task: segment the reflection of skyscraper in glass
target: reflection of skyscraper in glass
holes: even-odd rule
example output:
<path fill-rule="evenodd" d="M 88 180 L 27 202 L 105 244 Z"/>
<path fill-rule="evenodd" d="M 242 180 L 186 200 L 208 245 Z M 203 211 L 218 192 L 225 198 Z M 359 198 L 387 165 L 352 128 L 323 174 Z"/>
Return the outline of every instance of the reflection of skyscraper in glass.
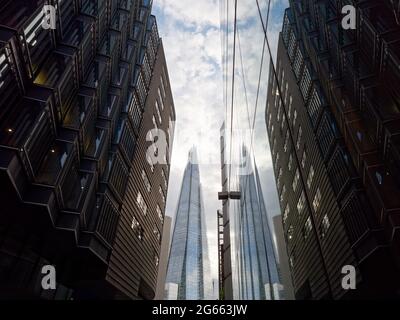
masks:
<path fill-rule="evenodd" d="M 196 149 L 192 148 L 189 154 L 189 161 L 186 167 L 183 178 L 180 195 L 177 207 L 174 230 L 171 247 L 166 282 L 166 299 L 191 300 L 195 300 L 210 299 L 212 294 L 212 284 L 209 263 L 207 240 L 204 217 L 204 207 L 202 198 L 199 169 Z"/>
<path fill-rule="evenodd" d="M 238 259 L 239 264 L 238 268 L 239 274 L 239 296 L 241 299 L 268 300 L 279 300 L 280 296 L 279 292 L 281 286 L 277 268 L 277 264 L 271 232 L 269 226 L 268 217 L 261 188 L 257 167 L 254 164 L 254 170 L 249 170 L 249 175 L 241 175 L 239 178 L 239 187 L 241 192 L 240 209 L 237 213 L 235 235 L 239 250 Z M 247 160 L 247 167 L 251 169 L 252 166 L 250 158 L 247 154 L 247 150 L 244 146 L 242 151 L 244 156 Z"/>
<path fill-rule="evenodd" d="M 246 147 L 235 148 L 235 157 L 240 154 L 242 155 L 239 167 L 226 165 L 224 126 L 221 135 L 222 174 L 223 192 L 240 191 L 241 196 L 239 201 L 232 198 L 223 201 L 224 237 L 223 253 L 225 264 L 224 271 L 223 290 L 225 299 L 245 300 L 279 300 L 281 296 L 280 292 L 282 287 L 279 277 L 273 242 L 257 168 L 249 154 Z M 228 171 L 232 171 L 229 184 Z"/>

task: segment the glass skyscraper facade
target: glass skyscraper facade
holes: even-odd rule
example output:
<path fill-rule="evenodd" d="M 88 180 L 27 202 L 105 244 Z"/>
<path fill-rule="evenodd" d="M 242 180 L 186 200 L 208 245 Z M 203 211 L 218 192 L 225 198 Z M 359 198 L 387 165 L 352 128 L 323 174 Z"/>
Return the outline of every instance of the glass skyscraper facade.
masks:
<path fill-rule="evenodd" d="M 191 300 L 197 300 L 210 299 L 212 295 L 212 280 L 210 272 L 207 238 L 205 224 L 204 207 L 201 190 L 199 166 L 197 162 L 197 152 L 194 146 L 189 153 L 189 160 L 184 173 L 175 219 L 175 224 L 170 253 L 166 283 L 166 299 Z M 174 288 L 174 294 L 171 294 L 171 288 Z M 179 288 L 176 292 L 176 286 Z"/>
<path fill-rule="evenodd" d="M 280 300 L 282 287 L 278 272 L 277 261 L 270 228 L 259 176 L 255 162 L 245 146 L 234 148 L 233 154 L 242 160 L 230 166 L 226 164 L 224 128 L 222 128 L 221 137 L 221 152 L 223 192 L 235 190 L 240 192 L 240 200 L 231 198 L 223 201 L 224 239 L 223 248 L 224 268 L 223 295 L 225 299 L 244 300 Z"/>

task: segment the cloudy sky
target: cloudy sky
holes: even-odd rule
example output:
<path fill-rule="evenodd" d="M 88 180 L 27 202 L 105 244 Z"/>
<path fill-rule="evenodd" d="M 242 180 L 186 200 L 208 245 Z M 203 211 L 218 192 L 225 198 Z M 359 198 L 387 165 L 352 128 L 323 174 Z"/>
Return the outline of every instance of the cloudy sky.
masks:
<path fill-rule="evenodd" d="M 228 32 L 226 32 L 226 0 L 154 0 L 153 11 L 158 20 L 159 32 L 163 40 L 176 111 L 177 119 L 167 206 L 167 214 L 174 217 L 183 173 L 187 160 L 188 152 L 193 145 L 197 146 L 201 164 L 200 169 L 204 197 L 207 231 L 211 262 L 217 261 L 217 238 L 216 211 L 222 206 L 216 197 L 221 188 L 219 149 L 219 130 L 226 116 L 223 79 L 224 73 L 221 44 L 228 34 L 229 50 L 229 59 L 228 78 L 232 79 L 233 17 L 234 0 L 228 0 L 229 6 Z M 238 19 L 237 30 L 234 117 L 235 128 L 249 129 L 256 107 L 256 97 L 264 35 L 255 0 L 239 0 L 237 15 Z M 260 173 L 267 210 L 271 217 L 280 213 L 276 192 L 265 122 L 265 103 L 270 58 L 266 50 L 264 57 L 264 64 L 256 116 L 253 147 L 257 165 Z M 273 54 L 276 55 L 277 41 L 287 0 L 272 0 L 268 34 Z M 265 18 L 268 0 L 258 0 Z M 217 278 L 217 263 L 211 263 L 213 277 Z M 221 33 L 221 20 L 223 25 Z"/>

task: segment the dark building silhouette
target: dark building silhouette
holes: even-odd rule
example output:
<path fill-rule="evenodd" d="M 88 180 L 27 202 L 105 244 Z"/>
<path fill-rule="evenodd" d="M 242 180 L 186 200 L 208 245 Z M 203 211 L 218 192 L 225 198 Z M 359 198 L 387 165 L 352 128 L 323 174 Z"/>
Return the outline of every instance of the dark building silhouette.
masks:
<path fill-rule="evenodd" d="M 391 1 L 290 1 L 290 7 L 285 13 L 282 32 L 280 36 L 276 69 L 271 66 L 266 119 L 278 190 L 296 299 L 347 299 L 365 297 L 399 297 L 399 250 L 400 176 L 399 172 L 400 90 L 399 58 L 400 54 L 400 27 Z M 357 24 L 355 31 L 342 29 L 342 7 L 351 3 L 356 6 Z M 357 272 L 357 290 L 343 290 L 341 268 L 346 265 L 353 265 Z"/>
<path fill-rule="evenodd" d="M 2 191 L 0 197 L 0 290 L 3 297 L 34 297 L 48 299 L 89 299 L 93 298 L 152 299 L 155 292 L 163 221 L 169 174 L 169 153 L 172 147 L 174 108 L 162 43 L 158 34 L 156 20 L 151 14 L 152 0 L 97 0 L 29 1 L 1 1 L 0 27 L 0 184 Z M 166 132 L 168 147 L 163 164 L 147 161 L 152 149 L 157 154 L 160 150 L 150 146 L 156 137 L 147 132 L 155 127 Z M 55 265 L 58 287 L 54 290 L 43 290 L 41 285 L 42 275 L 41 270 L 43 265 Z M 52 4 L 56 10 L 56 29 L 42 28 L 44 4 Z"/>

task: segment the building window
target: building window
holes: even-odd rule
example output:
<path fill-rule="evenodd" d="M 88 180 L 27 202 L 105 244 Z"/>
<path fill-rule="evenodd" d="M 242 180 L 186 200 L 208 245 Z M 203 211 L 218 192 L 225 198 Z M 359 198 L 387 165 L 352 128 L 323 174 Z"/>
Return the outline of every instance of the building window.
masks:
<path fill-rule="evenodd" d="M 139 240 L 143 240 L 144 238 L 144 230 L 140 225 L 136 218 L 134 216 L 132 219 L 131 228 L 134 232 L 136 236 L 137 236 Z"/>
<path fill-rule="evenodd" d="M 293 156 L 294 155 L 290 154 L 288 165 L 289 172 L 290 171 L 291 171 L 293 167 Z"/>
<path fill-rule="evenodd" d="M 307 185 L 309 189 L 311 188 L 313 181 L 315 172 L 313 166 L 311 166 L 310 169 L 309 174 L 307 180 Z"/>
<path fill-rule="evenodd" d="M 137 197 L 137 204 L 138 206 L 141 210 L 143 215 L 146 215 L 147 213 L 147 206 L 144 199 L 142 195 L 139 190 Z"/>
<path fill-rule="evenodd" d="M 297 206 L 298 214 L 300 215 L 302 212 L 304 208 L 305 204 L 305 195 L 304 191 L 303 191 L 298 201 Z"/>
<path fill-rule="evenodd" d="M 299 170 L 297 168 L 294 178 L 292 185 L 294 193 L 295 192 L 297 188 L 300 176 Z"/>
<path fill-rule="evenodd" d="M 160 232 L 157 227 L 158 226 L 154 225 L 153 232 L 156 237 L 156 238 L 158 242 L 161 242 L 161 236 Z"/>
<path fill-rule="evenodd" d="M 161 96 L 161 92 L 159 87 L 158 90 L 158 97 L 161 105 L 161 109 L 162 111 L 164 110 L 164 106 L 163 97 Z"/>
<path fill-rule="evenodd" d="M 162 212 L 162 211 L 158 204 L 157 205 L 156 210 L 159 218 L 162 224 L 164 223 L 164 218 Z"/>
<path fill-rule="evenodd" d="M 292 127 L 294 128 L 296 124 L 297 118 L 297 111 L 295 108 L 293 118 L 293 122 Z"/>
<path fill-rule="evenodd" d="M 289 137 L 289 132 L 287 131 L 286 133 L 284 147 L 284 152 L 286 153 L 288 149 Z"/>
<path fill-rule="evenodd" d="M 297 140 L 296 145 L 297 150 L 301 149 L 300 148 L 302 137 L 302 130 L 301 125 L 299 128 Z"/>
<path fill-rule="evenodd" d="M 156 100 L 155 104 L 155 108 L 158 118 L 160 124 L 162 123 L 162 119 L 159 105 L 158 101 Z"/>
<path fill-rule="evenodd" d="M 303 234 L 305 241 L 308 238 L 312 230 L 312 226 L 311 217 L 308 217 L 304 226 Z"/>
<path fill-rule="evenodd" d="M 288 218 L 288 216 L 290 212 L 290 208 L 289 204 L 287 204 L 284 212 L 283 219 L 283 224 L 286 224 L 286 222 Z"/>
<path fill-rule="evenodd" d="M 164 193 L 161 186 L 159 186 L 159 192 L 163 202 L 164 205 L 166 201 Z"/>
<path fill-rule="evenodd" d="M 153 115 L 152 119 L 153 125 L 154 128 L 158 130 L 158 127 L 155 116 Z"/>
<path fill-rule="evenodd" d="M 383 184 L 383 177 L 381 173 L 380 172 L 376 172 L 375 174 L 378 184 L 381 185 Z"/>
<path fill-rule="evenodd" d="M 279 124 L 281 117 L 280 119 L 281 115 L 281 111 L 282 105 L 280 101 L 279 100 L 279 105 L 277 113 L 277 121 Z"/>
<path fill-rule="evenodd" d="M 164 79 L 163 75 L 161 75 L 161 88 L 164 99 L 166 95 L 164 80 Z"/>
<path fill-rule="evenodd" d="M 282 168 L 280 168 L 279 171 L 277 182 L 278 188 L 280 185 L 283 172 Z"/>
<path fill-rule="evenodd" d="M 291 119 L 291 115 L 293 100 L 293 98 L 290 94 L 289 99 L 289 103 L 288 114 L 288 118 L 289 120 Z"/>
<path fill-rule="evenodd" d="M 321 238 L 325 238 L 326 235 L 331 225 L 330 222 L 329 218 L 327 214 L 326 213 L 322 221 L 321 228 Z"/>
<path fill-rule="evenodd" d="M 148 177 L 144 169 L 142 169 L 142 178 L 146 188 L 149 193 L 151 190 L 151 185 L 149 181 Z"/>
<path fill-rule="evenodd" d="M 321 197 L 322 197 L 320 189 L 318 188 L 315 196 L 313 202 L 313 207 L 315 212 L 317 212 L 320 206 L 321 201 Z"/>
<path fill-rule="evenodd" d="M 290 225 L 290 226 L 287 233 L 287 237 L 290 242 L 293 238 L 294 234 L 294 229 L 292 225 Z"/>
<path fill-rule="evenodd" d="M 282 191 L 280 197 L 280 202 L 283 203 L 286 192 L 286 186 L 284 185 L 282 189 Z"/>
<path fill-rule="evenodd" d="M 164 184 L 166 190 L 168 186 L 168 184 L 166 176 L 164 169 L 161 170 L 162 177 Z"/>
<path fill-rule="evenodd" d="M 150 167 L 152 173 L 154 173 L 154 165 L 150 156 L 148 155 L 146 155 L 147 161 Z"/>
<path fill-rule="evenodd" d="M 303 152 L 301 164 L 302 168 L 304 169 L 306 165 L 307 155 L 306 150 L 303 151 Z"/>

